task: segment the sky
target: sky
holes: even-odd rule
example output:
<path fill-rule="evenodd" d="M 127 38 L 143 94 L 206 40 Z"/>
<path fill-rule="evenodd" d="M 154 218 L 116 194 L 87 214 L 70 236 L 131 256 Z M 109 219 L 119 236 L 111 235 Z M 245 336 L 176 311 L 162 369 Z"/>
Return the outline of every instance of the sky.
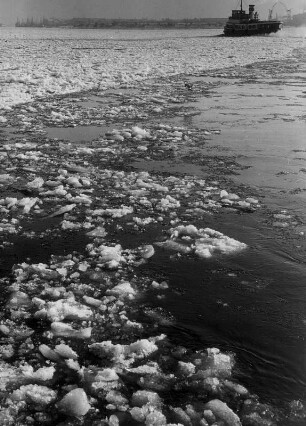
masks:
<path fill-rule="evenodd" d="M 230 15 L 232 9 L 236 8 L 239 0 L 0 0 L 0 22 L 7 24 L 14 24 L 17 19 L 36 18 L 44 17 L 49 18 L 95 17 L 108 18 L 153 18 L 157 19 L 168 18 L 225 17 Z M 268 10 L 277 0 L 243 0 L 246 10 L 249 3 L 254 3 L 259 11 L 262 19 L 266 18 L 268 14 Z M 288 8 L 292 8 L 293 13 L 301 13 L 304 5 L 306 9 L 306 0 L 285 0 L 280 3 L 286 4 Z M 284 11 L 285 8 L 280 5 L 279 9 Z"/>

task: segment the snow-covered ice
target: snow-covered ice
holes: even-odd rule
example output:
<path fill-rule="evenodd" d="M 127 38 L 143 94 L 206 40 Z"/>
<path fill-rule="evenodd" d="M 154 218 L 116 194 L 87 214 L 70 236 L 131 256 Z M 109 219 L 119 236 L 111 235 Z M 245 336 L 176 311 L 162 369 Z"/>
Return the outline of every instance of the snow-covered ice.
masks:
<path fill-rule="evenodd" d="M 204 70 L 236 65 L 243 65 L 260 60 L 284 57 L 300 43 L 299 39 L 283 37 L 236 39 L 211 37 L 218 34 L 222 30 L 202 30 L 182 31 L 148 30 L 144 31 L 124 30 L 114 32 L 107 30 L 81 30 L 49 29 L 39 30 L 24 28 L 9 29 L 1 28 L 0 38 L 7 42 L 2 44 L 0 69 L 2 90 L 0 100 L 0 108 L 6 109 L 18 103 L 31 101 L 38 97 L 82 91 L 98 88 L 102 90 L 146 79 L 186 73 L 195 73 Z M 15 50 L 19 53 L 11 55 Z M 142 138 L 143 134 L 138 133 Z"/>

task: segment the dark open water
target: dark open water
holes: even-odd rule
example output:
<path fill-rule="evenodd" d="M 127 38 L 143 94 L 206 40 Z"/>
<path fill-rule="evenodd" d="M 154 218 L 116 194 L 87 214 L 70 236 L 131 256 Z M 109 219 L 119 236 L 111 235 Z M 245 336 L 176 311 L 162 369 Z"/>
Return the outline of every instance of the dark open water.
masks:
<path fill-rule="evenodd" d="M 237 362 L 236 374 L 247 387 L 268 401 L 272 399 L 278 405 L 296 399 L 306 400 L 306 246 L 304 233 L 306 229 L 306 74 L 306 49 L 301 49 L 292 61 L 257 64 L 240 70 L 240 77 L 233 79 L 220 79 L 211 75 L 190 79 L 197 86 L 215 78 L 220 84 L 208 95 L 198 100 L 196 106 L 202 112 L 188 120 L 190 124 L 201 127 L 221 128 L 220 137 L 214 137 L 210 144 L 218 151 L 220 146 L 228 149 L 226 156 L 235 154 L 238 162 L 247 168 L 234 177 L 235 183 L 248 185 L 256 190 L 270 211 L 264 218 L 257 214 L 239 217 L 232 215 L 215 217 L 204 226 L 209 226 L 248 244 L 251 249 L 240 255 L 215 261 L 182 261 L 170 264 L 163 258 L 154 258 L 153 269 L 160 270 L 171 277 L 171 286 L 178 290 L 162 303 L 178 320 L 177 326 L 172 332 L 178 342 L 199 348 L 214 346 L 235 352 Z M 281 231 L 276 225 L 273 214 L 285 209 L 298 224 Z M 185 123 L 180 118 L 177 123 Z"/>

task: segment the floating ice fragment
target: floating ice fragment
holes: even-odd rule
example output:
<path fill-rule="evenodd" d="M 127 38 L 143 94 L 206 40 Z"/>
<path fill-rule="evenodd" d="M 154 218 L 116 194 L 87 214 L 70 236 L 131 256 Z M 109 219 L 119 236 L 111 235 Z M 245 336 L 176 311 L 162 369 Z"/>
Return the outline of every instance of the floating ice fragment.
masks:
<path fill-rule="evenodd" d="M 250 197 L 249 197 L 245 199 L 246 202 L 252 204 L 257 204 L 259 203 L 257 199 Z"/>
<path fill-rule="evenodd" d="M 10 334 L 10 330 L 6 325 L 2 324 L 0 326 L 0 332 L 5 335 L 9 335 Z"/>
<path fill-rule="evenodd" d="M 157 393 L 155 392 L 148 391 L 144 390 L 140 390 L 134 393 L 133 393 L 131 402 L 133 406 L 141 407 L 149 403 L 154 406 L 159 407 L 162 403 L 161 399 Z"/>
<path fill-rule="evenodd" d="M 123 298 L 127 297 L 129 298 L 133 297 L 136 293 L 129 282 L 124 282 L 117 285 L 111 289 L 106 290 L 106 294 L 114 295 Z"/>
<path fill-rule="evenodd" d="M 30 404 L 36 405 L 42 407 L 44 407 L 53 402 L 54 402 L 57 396 L 57 392 L 47 387 L 34 384 L 30 384 L 28 385 L 22 386 L 11 394 L 11 399 L 14 401 L 24 401 Z"/>
<path fill-rule="evenodd" d="M 119 426 L 120 424 L 118 417 L 115 415 L 111 415 L 109 418 L 108 422 L 108 426 Z"/>
<path fill-rule="evenodd" d="M 148 131 L 137 126 L 133 126 L 135 127 L 132 127 L 132 134 L 137 137 L 141 137 L 145 138 L 146 137 L 150 137 L 150 133 Z"/>
<path fill-rule="evenodd" d="M 114 246 L 116 247 L 111 247 L 103 245 L 102 245 L 97 248 L 99 255 L 99 261 L 107 266 L 107 267 L 112 268 L 116 268 L 118 267 L 120 262 L 124 261 L 124 257 L 121 254 L 122 247 L 119 245 Z"/>
<path fill-rule="evenodd" d="M 101 306 L 102 302 L 101 300 L 87 296 L 84 295 L 83 298 L 84 302 L 89 305 L 94 307 L 98 307 Z"/>
<path fill-rule="evenodd" d="M 0 184 L 6 184 L 12 181 L 13 181 L 13 177 L 8 174 L 0 174 Z"/>
<path fill-rule="evenodd" d="M 138 248 L 140 256 L 145 259 L 147 259 L 153 256 L 155 252 L 154 247 L 151 245 L 145 245 Z"/>
<path fill-rule="evenodd" d="M 65 359 L 65 363 L 67 366 L 69 368 L 76 371 L 79 371 L 81 367 L 80 366 L 78 362 L 79 361 L 74 360 L 69 358 L 70 359 Z"/>
<path fill-rule="evenodd" d="M 69 177 L 66 181 L 68 185 L 69 185 L 75 188 L 79 188 L 83 186 L 82 185 L 77 177 Z"/>
<path fill-rule="evenodd" d="M 37 189 L 41 188 L 44 184 L 44 179 L 40 178 L 42 177 L 38 177 L 36 178 L 32 181 L 27 183 L 27 187 L 31 189 Z"/>
<path fill-rule="evenodd" d="M 99 379 L 99 381 L 104 381 L 108 382 L 115 381 L 119 380 L 119 376 L 117 374 L 114 369 L 109 368 L 105 368 L 105 369 L 99 371 L 98 375 Z"/>
<path fill-rule="evenodd" d="M 87 236 L 96 238 L 99 237 L 103 237 L 107 235 L 107 233 L 104 227 L 102 226 L 101 226 L 94 229 L 93 230 L 86 233 Z"/>
<path fill-rule="evenodd" d="M 57 362 L 61 360 L 60 356 L 53 350 L 48 346 L 44 344 L 42 344 L 39 346 L 39 350 L 44 357 L 52 361 Z"/>
<path fill-rule="evenodd" d="M 15 291 L 13 292 L 12 292 L 6 305 L 7 308 L 15 308 L 28 307 L 31 305 L 31 301 L 29 297 L 26 293 L 19 291 Z"/>
<path fill-rule="evenodd" d="M 231 372 L 234 363 L 233 356 L 226 354 L 222 353 L 218 348 L 208 348 L 207 351 L 208 356 L 207 361 L 207 365 L 213 374 L 217 376 L 229 376 Z"/>
<path fill-rule="evenodd" d="M 207 258 L 211 257 L 215 254 L 221 253 L 222 254 L 229 254 L 241 251 L 247 247 L 247 245 L 229 237 L 219 232 L 209 228 L 199 229 L 192 225 L 182 225 L 171 229 L 171 239 L 163 243 L 158 243 L 158 244 L 171 249 L 187 253 L 192 250 L 193 250 L 195 254 L 202 258 Z M 194 243 L 188 246 L 182 244 L 181 240 L 175 241 L 181 236 L 189 236 L 194 239 Z"/>
<path fill-rule="evenodd" d="M 37 380 L 44 381 L 52 380 L 53 377 L 55 372 L 55 368 L 53 366 L 49 367 L 42 367 L 35 371 L 34 373 L 33 368 L 30 364 L 26 370 L 23 366 L 22 369 L 24 376 Z"/>
<path fill-rule="evenodd" d="M 71 347 L 67 345 L 62 343 L 63 344 L 56 345 L 54 351 L 59 355 L 64 358 L 66 358 L 76 360 L 78 359 L 78 355 Z"/>
<path fill-rule="evenodd" d="M 108 368 L 104 368 L 106 369 L 98 370 L 98 371 L 95 376 L 94 379 L 90 378 L 91 386 L 91 390 L 96 394 L 98 394 L 101 390 L 106 391 L 114 390 L 119 388 L 120 386 L 119 377 L 115 371 L 114 369 Z"/>
<path fill-rule="evenodd" d="M 178 364 L 178 369 L 179 373 L 183 375 L 184 376 L 188 376 L 186 377 L 193 375 L 195 372 L 195 366 L 193 363 L 189 362 L 188 363 L 181 361 L 179 361 Z"/>
<path fill-rule="evenodd" d="M 98 209 L 91 212 L 92 216 L 103 216 L 115 218 L 120 218 L 126 215 L 133 213 L 133 207 L 124 206 L 124 205 L 120 207 L 122 208 L 104 209 Z"/>
<path fill-rule="evenodd" d="M 60 336 L 64 337 L 80 339 L 87 339 L 91 337 L 91 333 L 92 329 L 91 327 L 76 330 L 70 325 L 65 323 L 59 322 L 53 322 L 51 325 L 51 329 L 52 333 L 56 336 Z"/>
<path fill-rule="evenodd" d="M 175 421 L 178 421 L 180 425 L 181 424 L 185 425 L 192 426 L 192 423 L 190 418 L 188 415 L 182 408 L 178 407 L 171 407 L 171 411 Z"/>
<path fill-rule="evenodd" d="M 108 392 L 105 399 L 108 402 L 115 405 L 116 407 L 128 404 L 128 399 L 122 395 L 119 391 L 113 390 L 112 390 Z"/>
<path fill-rule="evenodd" d="M 49 180 L 45 182 L 45 185 L 49 187 L 59 187 L 57 186 L 61 185 L 61 181 L 53 181 Z"/>
<path fill-rule="evenodd" d="M 5 203 L 7 207 L 7 208 L 11 208 L 12 207 L 18 203 L 18 199 L 16 198 L 10 197 L 6 197 L 5 199 Z"/>
<path fill-rule="evenodd" d="M 249 394 L 249 391 L 243 386 L 230 381 L 229 380 L 225 380 L 224 383 L 225 386 L 229 389 L 242 396 L 245 396 Z"/>
<path fill-rule="evenodd" d="M 187 254 L 191 252 L 192 250 L 189 246 L 179 243 L 173 240 L 167 239 L 169 240 L 167 240 L 163 242 L 158 242 L 154 244 L 165 249 L 172 250 L 180 253 Z"/>
<path fill-rule="evenodd" d="M 102 358 L 108 358 L 117 361 L 122 362 L 124 359 L 124 357 L 132 358 L 132 360 L 137 359 L 141 359 L 148 356 L 158 350 L 158 347 L 155 342 L 164 338 L 166 336 L 162 335 L 154 338 L 146 339 L 139 340 L 129 345 L 112 344 L 112 341 L 106 341 L 99 343 L 95 343 L 89 346 L 89 350 L 96 354 L 98 356 Z"/>
<path fill-rule="evenodd" d="M 57 405 L 58 409 L 63 412 L 67 415 L 78 417 L 83 416 L 89 411 L 91 407 L 88 401 L 87 396 L 85 392 L 82 388 L 76 388 L 71 391 L 65 395 L 61 401 Z"/>
<path fill-rule="evenodd" d="M 37 198 L 24 198 L 18 201 L 18 206 L 24 207 L 23 208 L 23 212 L 25 213 L 29 213 L 31 209 L 36 203 L 39 199 Z"/>
<path fill-rule="evenodd" d="M 60 208 L 60 209 L 53 213 L 48 216 L 48 218 L 50 218 L 58 216 L 66 213 L 71 211 L 72 210 L 76 207 L 76 204 L 71 204 L 64 206 Z"/>
<path fill-rule="evenodd" d="M 216 417 L 221 420 L 227 425 L 225 426 L 241 426 L 241 423 L 239 417 L 229 408 L 227 404 L 218 399 L 214 399 L 205 404 L 205 409 L 210 410 L 211 410 Z"/>
<path fill-rule="evenodd" d="M 80 320 L 84 320 L 88 319 L 92 316 L 92 312 L 90 308 L 77 302 L 73 298 L 69 299 L 61 299 L 53 302 L 51 301 L 46 303 L 42 310 L 36 312 L 35 315 L 36 318 L 46 318 L 52 321 L 60 321 L 66 319 Z"/>

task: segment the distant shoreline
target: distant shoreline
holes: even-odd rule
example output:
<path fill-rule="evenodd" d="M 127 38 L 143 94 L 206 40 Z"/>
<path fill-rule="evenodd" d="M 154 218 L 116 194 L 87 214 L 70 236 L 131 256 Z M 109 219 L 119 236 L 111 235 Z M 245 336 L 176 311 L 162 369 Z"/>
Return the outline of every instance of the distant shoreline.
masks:
<path fill-rule="evenodd" d="M 55 27 L 74 28 L 107 29 L 162 29 L 160 28 L 169 29 L 209 29 L 222 28 L 227 20 L 227 18 L 212 18 L 190 19 L 177 20 L 171 19 L 156 20 L 146 19 L 142 20 L 134 19 L 116 19 L 84 18 L 74 18 L 67 20 L 51 20 L 43 19 L 39 21 L 32 19 L 28 19 L 25 21 L 19 21 L 14 25 L 17 27 L 43 27 L 50 28 Z"/>
<path fill-rule="evenodd" d="M 49 19 L 46 18 L 36 19 L 32 17 L 25 20 L 18 20 L 15 25 L 17 27 L 54 28 L 52 27 L 63 28 L 116 29 L 199 29 L 214 29 L 223 28 L 228 18 L 204 18 L 182 19 L 172 19 L 168 18 L 162 19 L 132 19 L 110 18 L 82 18 L 60 19 L 53 18 Z M 284 20 L 284 24 L 287 26 L 297 26 L 306 25 L 306 13 L 293 15 L 291 20 Z"/>

